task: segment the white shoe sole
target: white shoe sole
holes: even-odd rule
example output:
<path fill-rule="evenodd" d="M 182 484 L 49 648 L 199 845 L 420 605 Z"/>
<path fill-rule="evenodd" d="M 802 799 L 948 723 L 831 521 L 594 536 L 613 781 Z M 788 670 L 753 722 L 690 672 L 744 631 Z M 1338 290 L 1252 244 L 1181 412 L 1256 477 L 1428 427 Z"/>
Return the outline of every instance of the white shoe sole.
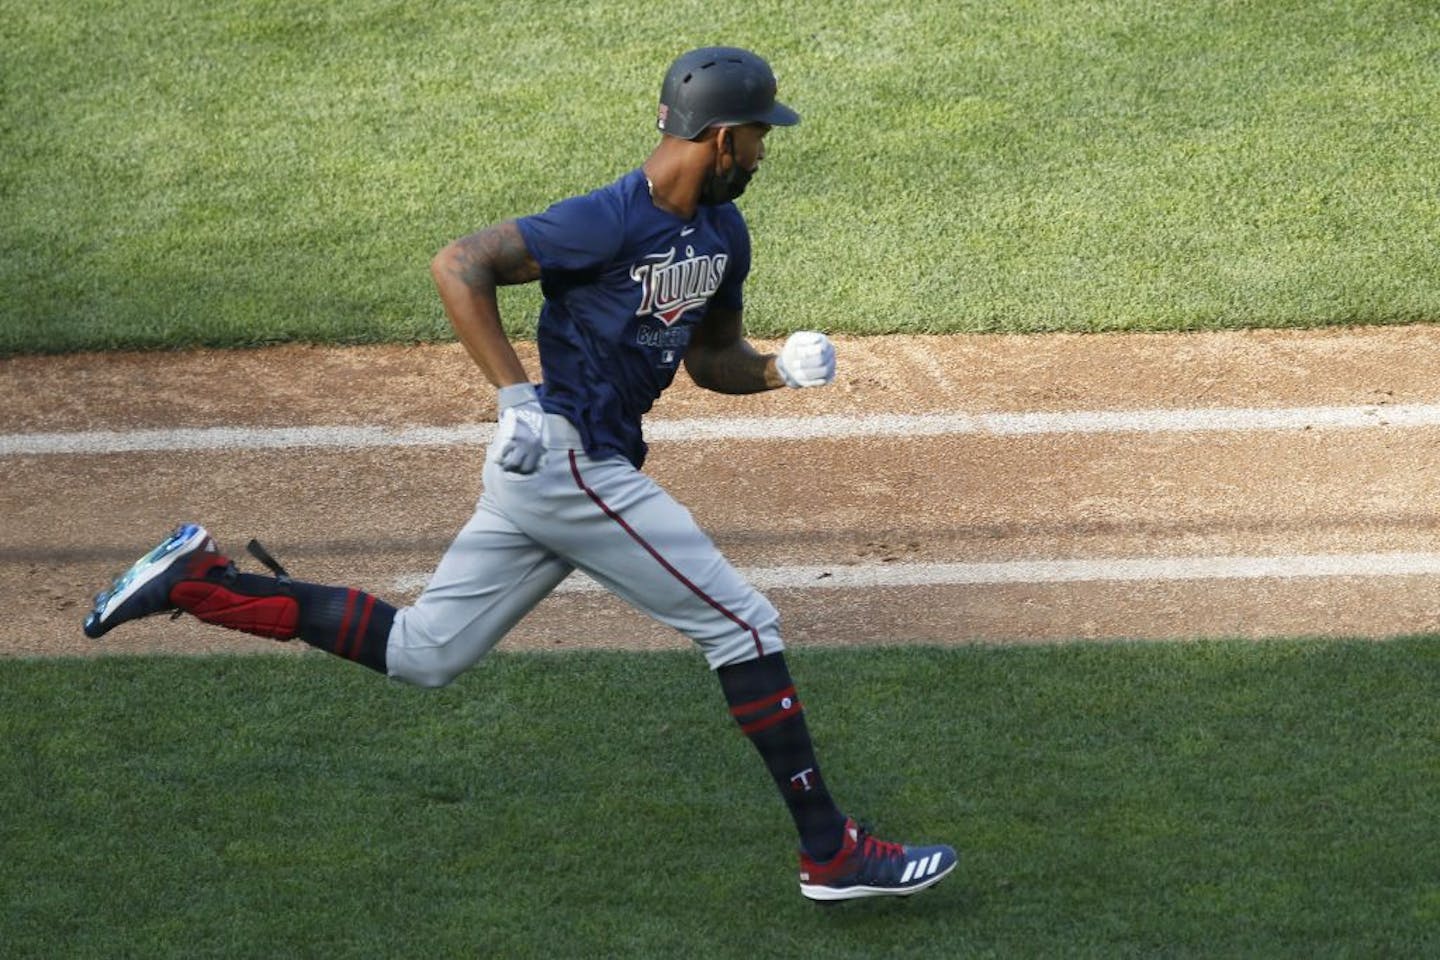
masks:
<path fill-rule="evenodd" d="M 884 896 L 908 896 L 921 891 L 935 884 L 952 872 L 958 864 L 958 859 L 944 870 L 918 883 L 901 888 L 860 886 L 837 888 L 824 885 L 799 884 L 802 895 L 812 900 L 825 902 Z"/>

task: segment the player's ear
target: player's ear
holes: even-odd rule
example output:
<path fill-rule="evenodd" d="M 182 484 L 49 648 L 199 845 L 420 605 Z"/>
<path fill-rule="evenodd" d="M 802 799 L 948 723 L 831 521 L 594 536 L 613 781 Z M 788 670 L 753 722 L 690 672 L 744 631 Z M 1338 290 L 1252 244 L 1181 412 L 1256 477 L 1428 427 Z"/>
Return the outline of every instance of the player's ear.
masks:
<path fill-rule="evenodd" d="M 725 162 L 723 158 L 727 156 L 734 162 L 734 148 L 732 128 L 725 126 L 719 126 L 715 128 L 716 171 L 723 173 L 725 169 Z"/>

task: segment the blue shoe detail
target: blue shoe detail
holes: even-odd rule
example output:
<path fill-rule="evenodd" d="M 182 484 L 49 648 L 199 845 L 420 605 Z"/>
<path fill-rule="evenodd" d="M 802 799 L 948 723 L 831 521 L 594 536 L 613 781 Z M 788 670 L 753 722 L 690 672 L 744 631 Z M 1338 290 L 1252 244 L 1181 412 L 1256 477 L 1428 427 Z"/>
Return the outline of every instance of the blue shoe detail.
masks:
<path fill-rule="evenodd" d="M 174 609 L 169 599 L 170 589 L 183 573 L 185 566 L 180 561 L 198 551 L 216 552 L 214 541 L 201 525 L 186 522 L 138 560 L 107 589 L 96 597 L 94 607 L 83 623 L 84 634 L 97 639 L 121 623 Z"/>
<path fill-rule="evenodd" d="M 956 850 L 946 845 L 914 846 L 879 840 L 869 835 L 868 830 L 851 819 L 847 821 L 841 850 L 829 861 L 817 862 L 801 850 L 800 886 L 802 895 L 816 901 L 833 901 L 881 896 L 907 896 L 932 886 L 953 871 L 958 861 Z"/>

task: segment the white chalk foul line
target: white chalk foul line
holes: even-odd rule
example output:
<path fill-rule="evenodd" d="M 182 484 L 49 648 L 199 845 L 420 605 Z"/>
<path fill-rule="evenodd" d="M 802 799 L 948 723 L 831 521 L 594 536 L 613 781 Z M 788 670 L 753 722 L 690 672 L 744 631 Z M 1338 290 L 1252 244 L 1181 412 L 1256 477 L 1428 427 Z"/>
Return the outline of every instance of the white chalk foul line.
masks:
<path fill-rule="evenodd" d="M 748 568 L 739 571 L 760 590 L 793 589 L 810 590 L 983 585 L 1025 585 L 1079 582 L 1140 582 L 1358 577 L 1440 576 L 1440 554 L 1371 553 L 1347 555 L 1233 556 L 1046 560 L 979 563 L 899 563 L 860 565 L 815 565 Z M 599 592 L 604 588 L 582 573 L 563 581 L 558 592 Z M 420 590 L 429 582 L 429 572 L 400 576 L 393 584 L 398 591 Z"/>
<path fill-rule="evenodd" d="M 59 454 L 108 454 L 112 453 L 252 450 L 299 448 L 332 448 L 351 449 L 385 447 L 484 445 L 493 434 L 493 423 L 447 427 L 390 428 L 373 426 L 327 427 L 239 428 L 233 427 L 154 429 L 149 430 L 0 435 L 0 456 Z"/>
<path fill-rule="evenodd" d="M 962 435 L 1021 436 L 1060 434 L 1237 432 L 1304 430 L 1345 430 L 1390 427 L 1411 428 L 1440 426 L 1440 405 L 1397 405 L 1278 408 L 1184 409 L 966 414 L 942 414 L 657 420 L 646 422 L 646 439 L 663 443 L 726 440 L 789 440 Z M 297 448 L 348 449 L 430 446 L 478 446 L 489 442 L 495 425 L 485 423 L 438 427 L 331 426 L 260 428 L 218 427 L 0 435 L 0 456 L 186 451 L 263 450 Z"/>

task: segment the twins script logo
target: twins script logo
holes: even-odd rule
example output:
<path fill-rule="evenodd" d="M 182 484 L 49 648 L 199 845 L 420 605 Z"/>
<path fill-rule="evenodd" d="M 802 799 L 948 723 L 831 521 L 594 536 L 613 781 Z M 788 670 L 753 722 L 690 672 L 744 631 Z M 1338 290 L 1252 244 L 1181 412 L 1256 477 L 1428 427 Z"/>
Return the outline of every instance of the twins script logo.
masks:
<path fill-rule="evenodd" d="M 704 305 L 719 288 L 728 260 L 728 254 L 696 255 L 693 247 L 686 246 L 684 260 L 677 260 L 675 247 L 662 254 L 651 254 L 631 268 L 630 277 L 641 285 L 641 303 L 635 312 L 637 316 L 653 315 L 668 327 L 674 325 L 688 309 Z"/>

